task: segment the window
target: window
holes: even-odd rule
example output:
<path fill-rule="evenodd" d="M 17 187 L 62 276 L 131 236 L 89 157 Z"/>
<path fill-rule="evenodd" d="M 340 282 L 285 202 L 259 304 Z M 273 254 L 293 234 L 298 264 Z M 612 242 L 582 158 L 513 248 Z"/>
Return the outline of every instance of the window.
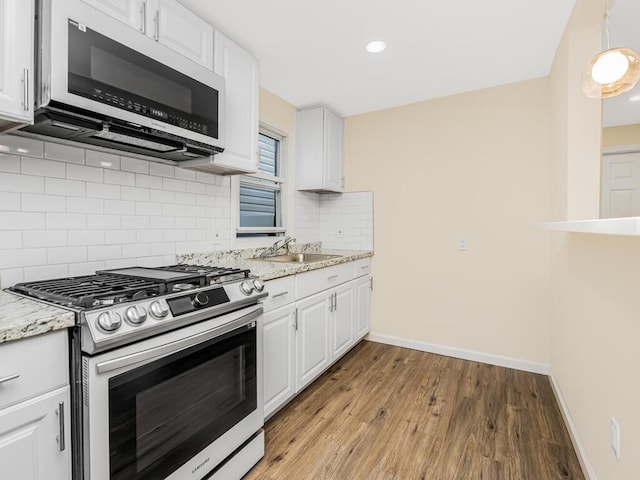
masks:
<path fill-rule="evenodd" d="M 283 171 L 283 148 L 285 141 L 285 137 L 262 128 L 259 134 L 259 171 L 255 174 L 241 176 L 239 182 L 239 219 L 237 233 L 237 237 L 276 236 L 284 233 L 282 213 L 283 211 L 282 204 L 284 184 Z"/>

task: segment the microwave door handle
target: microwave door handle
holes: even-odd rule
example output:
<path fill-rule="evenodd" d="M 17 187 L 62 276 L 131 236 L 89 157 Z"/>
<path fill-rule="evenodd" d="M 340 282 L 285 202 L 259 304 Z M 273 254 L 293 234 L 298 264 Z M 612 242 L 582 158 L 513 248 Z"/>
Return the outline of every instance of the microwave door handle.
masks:
<path fill-rule="evenodd" d="M 142 22 L 140 30 L 143 34 L 146 34 L 147 13 L 147 1 L 145 0 L 142 3 L 142 7 L 141 11 L 142 15 Z"/>
<path fill-rule="evenodd" d="M 126 367 L 153 359 L 157 359 L 188 348 L 211 339 L 225 334 L 253 321 L 262 315 L 263 311 L 262 307 L 260 307 L 246 314 L 233 319 L 218 328 L 210 330 L 157 347 L 106 361 L 97 363 L 96 368 L 98 374 L 106 373 L 121 368 Z"/>
<path fill-rule="evenodd" d="M 159 32 L 160 14 L 160 10 L 157 10 L 155 16 L 155 28 L 154 37 L 157 42 L 159 39 Z"/>

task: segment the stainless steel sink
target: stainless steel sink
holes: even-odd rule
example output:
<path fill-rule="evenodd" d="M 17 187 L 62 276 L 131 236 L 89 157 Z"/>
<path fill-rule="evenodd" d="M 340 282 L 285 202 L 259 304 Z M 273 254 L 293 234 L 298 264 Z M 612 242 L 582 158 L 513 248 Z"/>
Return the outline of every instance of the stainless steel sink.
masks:
<path fill-rule="evenodd" d="M 279 255 L 264 257 L 265 258 L 257 257 L 253 260 L 259 260 L 272 262 L 289 263 L 309 263 L 316 262 L 339 257 L 340 255 L 317 254 L 313 253 L 295 253 L 293 254 Z"/>

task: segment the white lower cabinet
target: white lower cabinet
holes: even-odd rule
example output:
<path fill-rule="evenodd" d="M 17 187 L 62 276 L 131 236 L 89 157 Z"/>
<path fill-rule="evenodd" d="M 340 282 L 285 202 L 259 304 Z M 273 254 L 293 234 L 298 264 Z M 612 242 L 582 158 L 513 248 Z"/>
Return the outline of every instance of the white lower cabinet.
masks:
<path fill-rule="evenodd" d="M 296 379 L 296 390 L 300 390 L 318 376 L 331 363 L 330 336 L 331 319 L 330 304 L 331 292 L 321 292 L 297 303 Z"/>
<path fill-rule="evenodd" d="M 71 446 L 69 420 L 70 416 L 70 401 L 69 388 L 68 386 L 0 410 L 0 468 L 3 478 L 15 480 L 67 480 L 71 478 L 70 463 L 70 453 Z M 61 436 L 64 440 L 61 444 Z"/>
<path fill-rule="evenodd" d="M 355 282 L 352 281 L 331 290 L 333 291 L 333 306 L 331 310 L 332 336 L 332 359 L 337 359 L 349 350 L 355 343 L 354 327 L 355 321 Z"/>
<path fill-rule="evenodd" d="M 264 314 L 264 330 L 263 334 L 264 348 L 264 413 L 265 417 L 269 416 L 290 398 L 295 392 L 295 316 L 296 312 L 295 305 L 292 303 L 287 306 L 268 312 Z"/>
<path fill-rule="evenodd" d="M 355 337 L 356 341 L 364 337 L 370 331 L 370 306 L 371 284 L 371 275 L 366 275 L 355 279 L 355 302 L 356 306 L 355 315 Z"/>

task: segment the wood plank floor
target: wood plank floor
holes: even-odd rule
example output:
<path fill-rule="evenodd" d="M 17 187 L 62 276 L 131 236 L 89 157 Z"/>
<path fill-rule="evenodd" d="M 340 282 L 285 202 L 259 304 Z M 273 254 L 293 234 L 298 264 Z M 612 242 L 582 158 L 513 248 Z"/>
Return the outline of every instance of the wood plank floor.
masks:
<path fill-rule="evenodd" d="M 531 480 L 584 479 L 547 377 L 519 371 L 371 342 L 363 341 L 266 424 L 266 452 L 264 458 L 245 476 L 245 480 L 363 479 L 370 480 L 406 479 L 445 480 Z"/>

